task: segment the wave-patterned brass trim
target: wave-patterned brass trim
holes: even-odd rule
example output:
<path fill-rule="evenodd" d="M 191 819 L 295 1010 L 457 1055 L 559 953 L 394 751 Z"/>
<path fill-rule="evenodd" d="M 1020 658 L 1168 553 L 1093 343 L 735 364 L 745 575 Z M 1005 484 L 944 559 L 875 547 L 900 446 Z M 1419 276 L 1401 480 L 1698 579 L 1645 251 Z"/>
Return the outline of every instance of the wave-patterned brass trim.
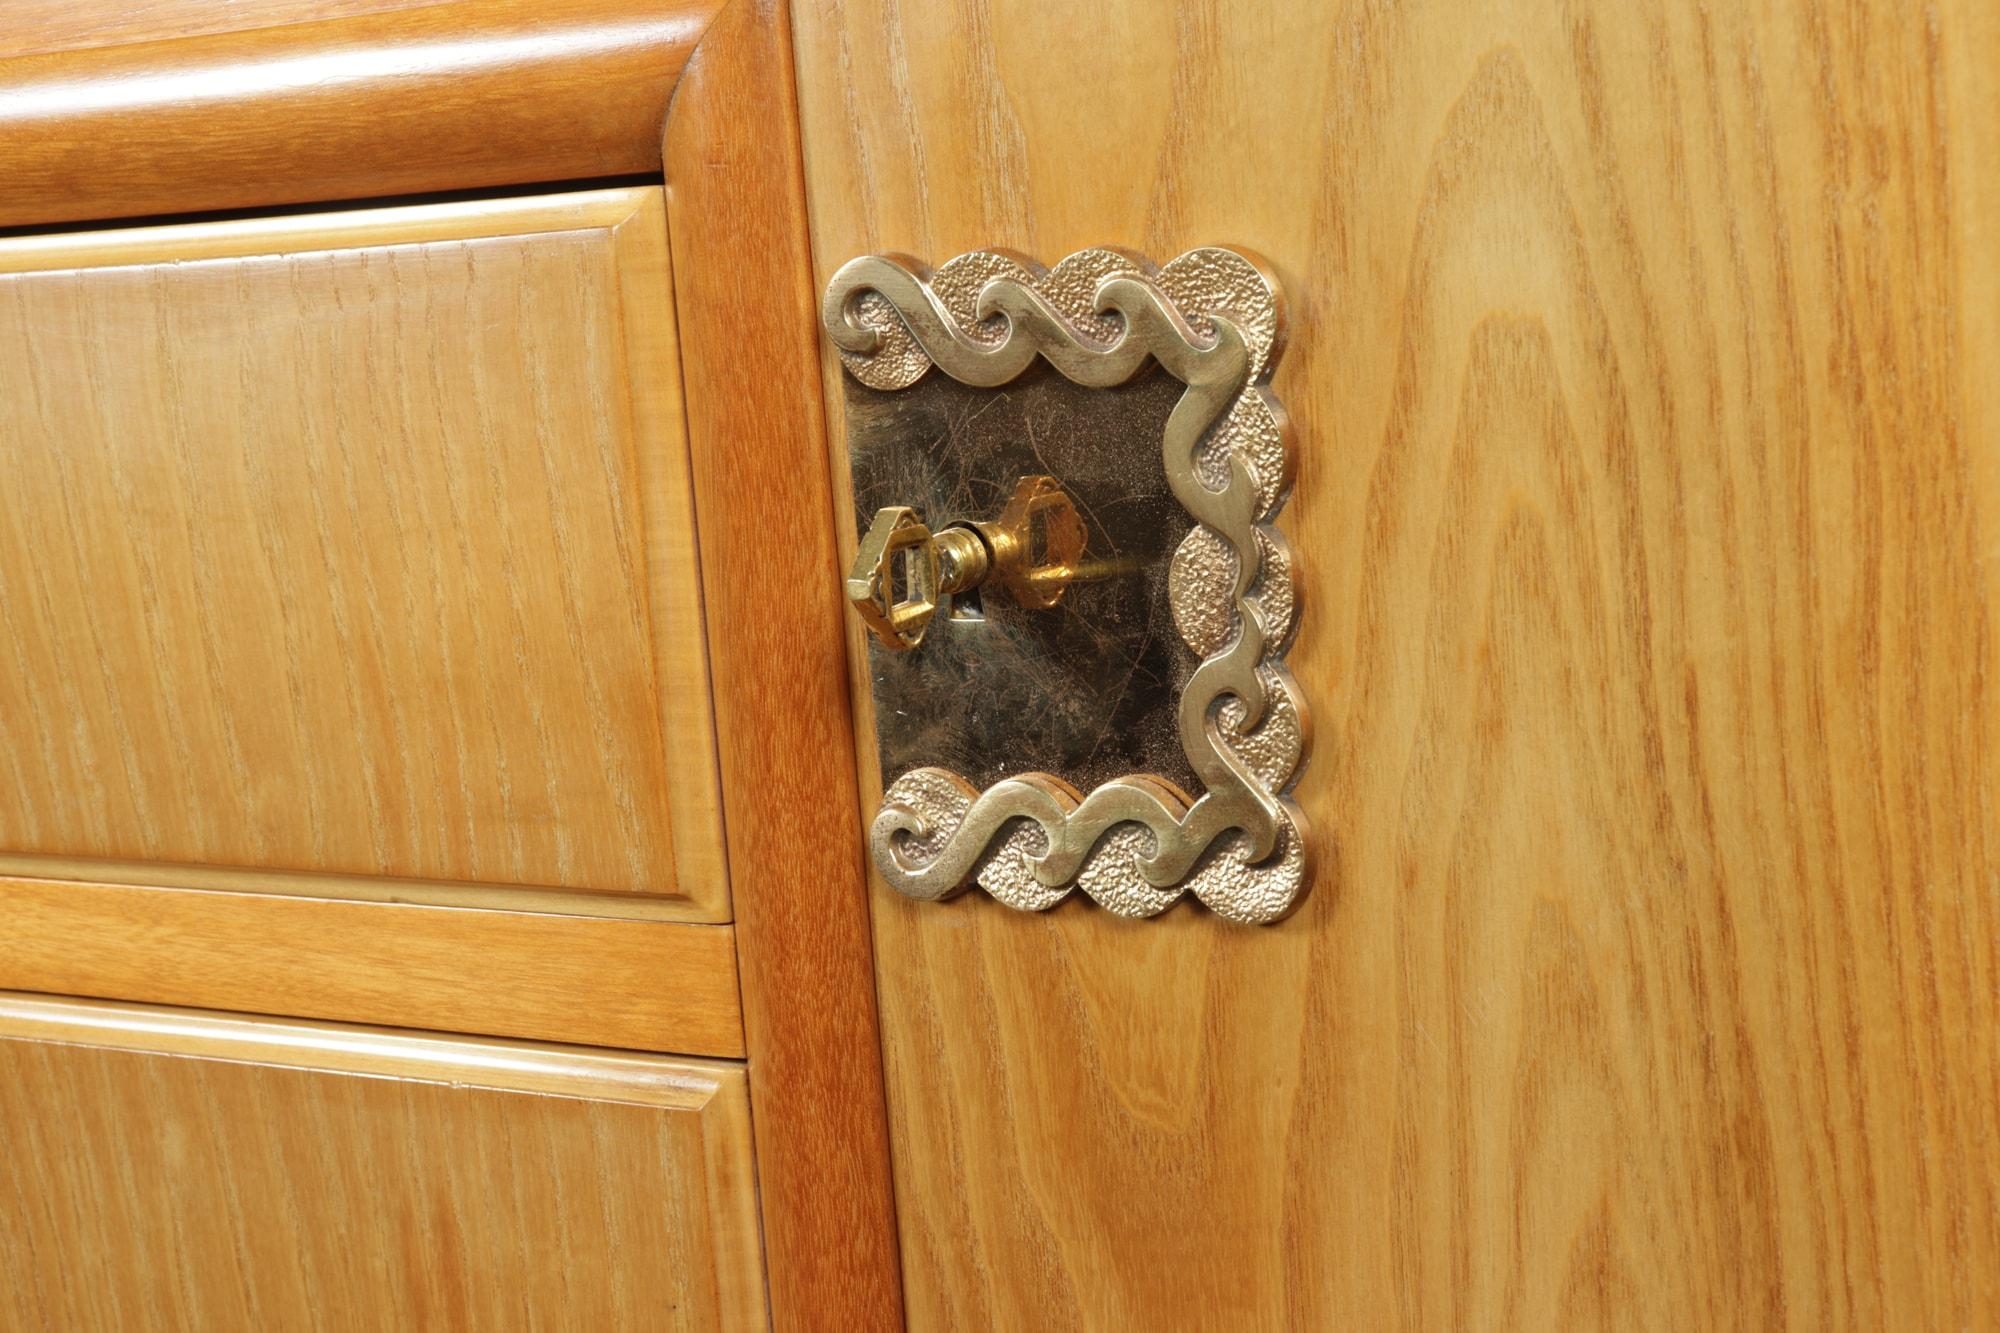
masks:
<path fill-rule="evenodd" d="M 1181 744 L 1206 789 L 1197 799 L 1156 775 L 1117 777 L 1085 795 L 1054 775 L 1026 772 L 980 791 L 948 769 L 920 767 L 893 780 L 871 827 L 870 850 L 886 882 L 905 896 L 934 901 L 975 882 L 1005 904 L 1032 911 L 1049 907 L 1076 888 L 1121 916 L 1152 916 L 1189 891 L 1221 917 L 1249 924 L 1275 921 L 1293 907 L 1307 881 L 1307 848 L 1302 813 L 1286 795 L 1304 758 L 1308 735 L 1306 707 L 1282 662 L 1298 606 L 1293 557 L 1271 523 L 1288 495 L 1292 466 L 1291 431 L 1267 384 L 1282 341 L 1282 307 L 1277 281 L 1259 262 L 1236 250 L 1204 247 L 1158 268 L 1123 250 L 1085 249 L 1045 271 L 1006 251 L 974 251 L 931 271 L 906 256 L 855 258 L 832 276 L 821 317 L 849 372 L 871 388 L 891 390 L 911 386 L 933 366 L 966 385 L 995 388 L 1023 373 L 1038 355 L 1080 386 L 1111 388 L 1137 375 L 1150 357 L 1187 387 L 1164 428 L 1162 459 L 1173 493 L 1197 522 L 1173 558 L 1168 589 L 1176 626 L 1201 661 L 1182 692 L 1178 716 Z"/>

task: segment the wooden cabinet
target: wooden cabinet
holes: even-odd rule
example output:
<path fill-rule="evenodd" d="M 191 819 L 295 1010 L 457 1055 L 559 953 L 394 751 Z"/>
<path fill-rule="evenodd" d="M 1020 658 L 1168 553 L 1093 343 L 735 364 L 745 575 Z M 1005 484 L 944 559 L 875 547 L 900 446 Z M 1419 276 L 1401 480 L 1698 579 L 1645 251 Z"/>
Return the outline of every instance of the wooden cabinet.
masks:
<path fill-rule="evenodd" d="M 0 1274 L 0 1326 L 18 1329 L 508 1327 L 751 1329 L 765 1324 L 745 1078 L 740 1066 L 318 1024 L 287 1023 L 0 993 Z"/>
<path fill-rule="evenodd" d="M 1999 20 L 1990 3 L 1284 3 L 1279 0 L 155 0 L 139 7 L 32 0 L 0 35 L 0 1046 L 0 1325 L 1105 1328 L 1984 1327 L 2000 1322 L 2000 716 L 1989 666 L 2000 652 L 2000 273 Z M 1014 251 L 1044 265 L 1097 246 L 1165 259 L 1209 245 L 1255 254 L 1289 310 L 1283 355 L 1230 370 L 1248 402 L 1267 363 L 1297 442 L 1217 522 L 1274 519 L 1295 571 L 1270 632 L 1312 716 L 1262 755 L 1311 833 L 1312 891 L 1275 925 L 1238 927 L 1188 900 L 1136 921 L 1082 900 L 1019 913 L 982 894 L 915 903 L 866 873 L 877 718 L 842 577 L 855 545 L 844 361 L 822 334 L 819 295 L 856 256 Z M 1075 366 L 1119 360 L 1091 300 L 1102 252 L 1014 311 Z M 1190 447 L 1195 475 L 1286 434 L 1269 414 Z M 982 348 L 1012 337 L 969 313 L 1004 256 L 938 278 Z M 1169 355 L 1205 356 L 1213 323 L 1153 313 Z M 1232 586 L 1257 537 L 1180 577 Z M 1226 690 L 1174 735 L 1234 726 Z M 1124 789 L 1163 809 L 1170 778 Z"/>

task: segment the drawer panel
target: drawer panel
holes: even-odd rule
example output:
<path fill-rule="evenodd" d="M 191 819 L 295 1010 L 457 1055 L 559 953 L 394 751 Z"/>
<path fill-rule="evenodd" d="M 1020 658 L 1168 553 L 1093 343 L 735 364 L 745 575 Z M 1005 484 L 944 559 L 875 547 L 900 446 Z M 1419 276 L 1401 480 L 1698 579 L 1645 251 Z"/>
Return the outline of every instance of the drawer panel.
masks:
<path fill-rule="evenodd" d="M 28 875 L 714 920 L 727 914 L 661 191 L 632 189 L 0 241 L 0 442 L 7 478 L 0 525 L 0 871 Z"/>
<path fill-rule="evenodd" d="M 739 1066 L 0 994 L 0 1122 L 8 1126 L 0 1189 L 0 1327 L 376 1328 L 430 1327 L 747 1328 L 765 1326 L 744 1076 Z"/>

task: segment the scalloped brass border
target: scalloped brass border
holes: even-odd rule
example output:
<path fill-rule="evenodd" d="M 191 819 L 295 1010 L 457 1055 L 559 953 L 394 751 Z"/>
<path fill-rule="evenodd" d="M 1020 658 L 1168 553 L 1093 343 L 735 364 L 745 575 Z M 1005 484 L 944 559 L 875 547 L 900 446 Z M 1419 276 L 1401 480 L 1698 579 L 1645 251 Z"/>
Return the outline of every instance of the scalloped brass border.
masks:
<path fill-rule="evenodd" d="M 1156 775 L 1120 776 L 1083 795 L 1056 775 L 1024 772 L 981 791 L 945 768 L 919 767 L 891 781 L 870 830 L 870 852 L 888 885 L 911 899 L 940 900 L 975 882 L 1009 907 L 1041 911 L 1078 889 L 1119 916 L 1155 916 L 1189 892 L 1224 919 L 1255 924 L 1274 922 L 1295 906 L 1309 879 L 1303 812 L 1288 797 L 1309 743 L 1307 709 L 1282 660 L 1299 618 L 1295 562 L 1272 522 L 1286 500 L 1292 478 L 1293 434 L 1266 384 L 1282 345 L 1282 299 L 1276 279 L 1258 260 L 1230 248 L 1196 248 L 1158 268 L 1125 251 L 1101 248 L 1075 253 L 1046 271 L 1013 254 L 988 249 L 959 256 L 933 272 L 904 255 L 865 256 L 842 265 L 825 292 L 821 318 L 849 373 L 868 387 L 892 391 L 916 383 L 933 365 L 963 384 L 996 388 L 1023 373 L 1038 355 L 1079 386 L 1112 387 L 1132 378 L 1151 358 L 1186 386 L 1163 431 L 1162 460 L 1172 492 L 1197 522 L 1171 561 L 1169 596 L 1177 629 L 1201 660 L 1179 699 L 1178 726 L 1185 753 L 1206 789 L 1196 798 Z"/>

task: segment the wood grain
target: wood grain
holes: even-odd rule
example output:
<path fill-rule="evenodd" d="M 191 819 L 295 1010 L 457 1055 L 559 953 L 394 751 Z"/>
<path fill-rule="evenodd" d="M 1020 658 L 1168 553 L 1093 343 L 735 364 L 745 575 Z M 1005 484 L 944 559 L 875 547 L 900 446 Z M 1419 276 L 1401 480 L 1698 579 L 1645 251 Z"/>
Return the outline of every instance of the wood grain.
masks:
<path fill-rule="evenodd" d="M 668 124 L 664 153 L 703 573 L 751 1082 L 773 1325 L 785 1329 L 897 1327 L 902 1317 L 849 710 L 823 414 L 817 390 L 814 322 L 787 7 L 772 0 L 736 0 L 719 17 L 688 66 Z"/>
<path fill-rule="evenodd" d="M 728 1057 L 744 1054 L 732 933 L 729 927 L 206 891 L 0 878 L 0 988 Z"/>
<path fill-rule="evenodd" d="M 1301 476 L 1286 521 L 1310 599 L 1292 664 L 1315 710 L 1317 749 L 1298 795 L 1321 836 L 1319 885 L 1296 916 L 1269 931 L 1232 930 L 1190 909 L 1133 925 L 1077 904 L 1031 918 L 979 898 L 919 907 L 876 891 L 874 917 L 908 1311 L 917 1327 L 1985 1327 L 2000 1321 L 2000 704 L 1990 690 L 2000 581 L 1995 204 L 2000 29 L 1988 5 L 1196 4 L 815 0 L 797 11 L 803 130 L 819 277 L 856 253 L 900 249 L 934 261 L 995 244 L 1051 261 L 1088 244 L 1126 244 L 1163 259 L 1199 243 L 1241 244 L 1274 262 L 1293 302 L 1292 343 L 1275 386 L 1302 432 Z"/>
<path fill-rule="evenodd" d="M 57 51 L 76 51 L 162 40 L 192 38 L 416 8 L 451 0 L 226 0 L 225 4 L 210 0 L 9 0 L 7 29 L 0 33 L 0 58 Z"/>
<path fill-rule="evenodd" d="M 0 159 L 7 171 L 0 226 L 225 209 L 657 172 L 661 125 L 677 76 L 716 7 L 716 0 L 479 0 L 404 5 L 268 0 L 205 7 L 148 5 L 110 20 L 95 0 L 51 14 L 36 0 L 0 40 L 0 51 L 31 51 L 0 60 Z"/>
<path fill-rule="evenodd" d="M 163 1010 L 0 994 L 0 1121 L 8 1127 L 0 1174 L 0 1319 L 7 1328 L 225 1328 L 546 1327 L 747 1329 L 765 1326 L 744 1079 L 741 1067 L 316 1025 L 247 1021 Z"/>
<path fill-rule="evenodd" d="M 0 760 L 0 873 L 131 879 L 243 887 L 241 871 L 278 872 L 256 886 L 273 890 L 705 919 L 728 916 L 662 205 L 658 189 L 623 189 L 521 200 L 0 240 L 0 434 L 8 460 L 0 539 L 0 710 L 11 722 Z"/>

